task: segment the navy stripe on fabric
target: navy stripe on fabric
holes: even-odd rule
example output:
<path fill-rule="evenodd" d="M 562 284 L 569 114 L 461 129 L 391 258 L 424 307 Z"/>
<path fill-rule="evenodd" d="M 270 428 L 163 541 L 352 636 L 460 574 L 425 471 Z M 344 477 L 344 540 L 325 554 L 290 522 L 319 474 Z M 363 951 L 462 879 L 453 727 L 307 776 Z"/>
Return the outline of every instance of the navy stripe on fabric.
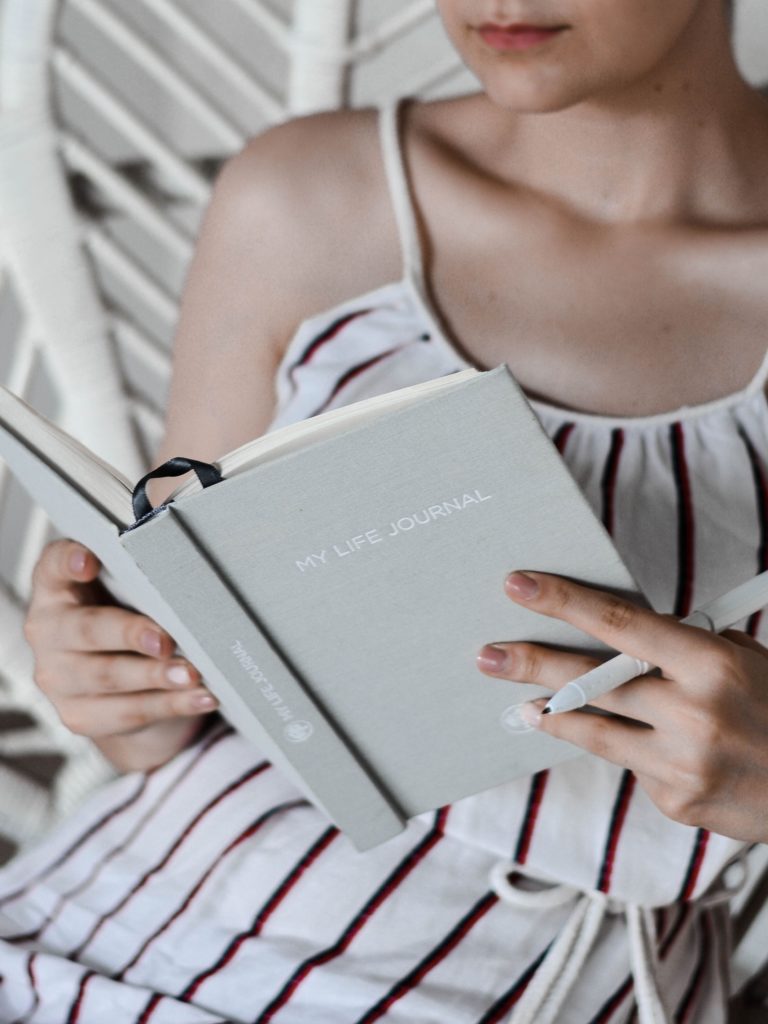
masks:
<path fill-rule="evenodd" d="M 86 970 L 81 979 L 77 993 L 68 1013 L 66 1020 L 66 1024 L 77 1024 L 85 995 L 86 988 L 89 982 L 97 973 L 93 970 Z"/>
<path fill-rule="evenodd" d="M 288 874 L 256 915 L 251 931 L 254 936 L 260 934 L 269 919 L 300 879 L 315 862 L 318 858 L 340 834 L 339 830 L 332 826 L 325 830 L 292 870 Z"/>
<path fill-rule="evenodd" d="M 683 424 L 677 420 L 671 424 L 669 434 L 672 458 L 672 464 L 677 494 L 678 524 L 678 575 L 674 614 L 681 617 L 688 615 L 692 609 L 694 578 L 694 541 L 695 531 L 694 512 L 690 480 L 685 451 L 685 438 Z M 694 841 L 694 846 L 678 896 L 678 900 L 689 900 L 695 888 L 705 855 L 709 834 L 705 829 L 698 829 Z"/>
<path fill-rule="evenodd" d="M 24 1024 L 32 1018 L 40 1003 L 40 998 L 37 986 L 37 981 L 34 968 L 34 961 L 37 955 L 37 951 L 32 951 L 27 958 L 26 970 L 29 981 L 32 1002 L 28 1010 L 25 1011 L 21 1017 L 15 1019 L 11 1024 Z M 3 978 L 0 974 L 0 984 L 2 984 Z"/>
<path fill-rule="evenodd" d="M 446 935 L 412 970 L 392 986 L 388 993 L 384 996 L 359 1019 L 355 1024 L 372 1024 L 381 1019 L 395 1003 L 418 986 L 425 976 L 458 946 L 479 920 L 498 902 L 499 898 L 495 893 L 489 892 L 479 899 L 475 904 Z"/>
<path fill-rule="evenodd" d="M 677 904 L 678 912 L 668 934 L 664 934 L 667 915 L 665 907 L 658 908 L 656 933 L 659 952 L 659 958 L 662 962 L 673 947 L 674 943 L 690 913 L 691 904 Z M 589 1022 L 589 1024 L 609 1024 L 610 1019 L 633 990 L 633 976 L 629 973 Z M 636 1006 L 630 1018 L 629 1024 L 634 1020 L 637 1012 Z"/>
<path fill-rule="evenodd" d="M 113 808 L 84 832 L 51 863 L 47 865 L 37 874 L 18 889 L 0 898 L 0 908 L 23 895 L 33 886 L 41 881 L 62 865 L 97 832 L 108 824 L 108 822 L 127 809 L 140 799 L 146 789 L 149 779 L 148 773 L 140 778 L 136 789 L 125 801 Z"/>
<path fill-rule="evenodd" d="M 612 1016 L 616 1012 L 633 989 L 633 979 L 632 974 L 628 975 L 614 992 L 605 1002 L 594 1017 L 589 1022 L 589 1024 L 608 1024 Z"/>
<path fill-rule="evenodd" d="M 665 959 L 684 925 L 687 921 L 691 912 L 691 903 L 677 903 L 678 913 L 675 920 L 668 933 L 662 939 L 659 949 L 659 956 L 661 960 Z"/>
<path fill-rule="evenodd" d="M 329 394 L 319 406 L 307 417 L 311 418 L 325 411 L 345 385 L 365 371 L 402 349 L 405 345 L 401 344 L 391 348 L 349 368 L 346 372 L 341 375 L 333 385 Z"/>
<path fill-rule="evenodd" d="M 685 438 L 682 422 L 676 421 L 671 424 L 669 432 L 673 471 L 677 493 L 678 525 L 678 574 L 674 614 L 681 617 L 687 616 L 692 609 L 692 599 L 694 576 L 694 525 L 693 508 L 689 475 L 685 452 Z"/>
<path fill-rule="evenodd" d="M 263 825 L 280 813 L 298 807 L 310 806 L 306 800 L 301 799 L 281 803 L 269 809 L 253 822 L 233 840 L 226 847 L 207 868 L 178 907 L 145 941 L 130 961 L 120 971 L 113 975 L 113 980 L 121 981 L 130 969 L 135 966 L 151 944 L 173 924 L 190 906 L 212 873 L 233 850 L 257 833 Z"/>
<path fill-rule="evenodd" d="M 519 834 L 513 860 L 522 866 L 526 862 L 533 834 L 549 776 L 549 769 L 544 769 L 532 775 L 526 808 Z"/>
<path fill-rule="evenodd" d="M 67 903 L 75 896 L 82 892 L 97 879 L 102 870 L 129 845 L 152 818 L 174 794 L 179 782 L 179 776 L 175 775 L 170 781 L 163 792 L 154 801 L 146 814 L 120 843 L 99 859 L 94 862 L 89 873 L 76 885 L 60 894 L 56 904 L 43 920 L 36 930 L 25 934 L 4 937 L 5 941 L 13 943 L 27 942 L 39 940 L 42 934 L 51 924 L 57 920 Z M 222 739 L 233 734 L 233 730 L 228 727 L 224 732 L 213 734 L 202 744 L 189 765 L 185 766 L 183 773 L 186 777 L 211 749 Z"/>
<path fill-rule="evenodd" d="M 526 808 L 518 835 L 513 858 L 515 862 L 522 865 L 526 863 L 527 858 L 549 776 L 549 769 L 544 769 L 532 775 Z M 574 422 L 566 422 L 559 427 L 553 438 L 553 443 L 562 456 L 574 428 Z"/>
<path fill-rule="evenodd" d="M 607 531 L 613 535 L 614 523 L 614 511 L 616 484 L 620 458 L 624 442 L 624 431 L 620 428 L 614 428 L 611 432 L 611 442 L 608 456 L 604 468 L 601 481 L 602 509 L 602 521 Z"/>
<path fill-rule="evenodd" d="M 338 318 L 317 336 L 311 340 L 299 357 L 288 370 L 288 375 L 290 379 L 297 369 L 308 362 L 322 345 L 339 335 L 348 324 L 370 313 L 372 309 L 362 309 L 344 315 Z"/>
<path fill-rule="evenodd" d="M 525 969 L 512 984 L 489 1008 L 477 1022 L 477 1024 L 497 1024 L 505 1018 L 520 999 L 551 947 L 551 942 L 541 952 Z"/>
<path fill-rule="evenodd" d="M 704 859 L 710 834 L 708 830 L 699 827 L 696 832 L 693 849 L 691 853 L 685 875 L 679 892 L 678 899 L 684 901 L 690 900 L 695 889 Z"/>
<path fill-rule="evenodd" d="M 257 913 L 251 926 L 233 937 L 218 958 L 212 965 L 196 975 L 177 997 L 184 1002 L 190 1002 L 201 986 L 233 960 L 244 942 L 259 935 L 267 921 L 299 879 L 328 847 L 340 833 L 334 825 L 323 831 L 319 838 L 314 842 Z"/>
<path fill-rule="evenodd" d="M 564 452 L 567 444 L 575 425 L 573 422 L 566 422 L 558 428 L 552 440 L 561 456 Z"/>
<path fill-rule="evenodd" d="M 754 483 L 756 507 L 760 533 L 756 561 L 756 570 L 758 574 L 768 569 L 768 483 L 765 472 L 755 448 L 743 429 L 739 426 L 739 434 L 745 446 L 751 469 Z M 755 638 L 757 633 L 763 612 L 759 610 L 750 616 L 746 629 L 747 634 Z"/>
<path fill-rule="evenodd" d="M 611 816 L 602 859 L 598 874 L 597 887 L 598 891 L 607 893 L 610 888 L 612 874 L 621 835 L 635 786 L 636 778 L 628 769 L 622 773 Z M 614 498 L 621 454 L 624 446 L 624 431 L 618 427 L 611 430 L 611 442 L 601 478 L 602 522 L 609 534 L 613 535 L 614 527 Z"/>
<path fill-rule="evenodd" d="M 449 808 L 441 808 L 436 814 L 434 824 L 428 833 L 406 856 L 368 900 L 343 931 L 334 944 L 306 959 L 295 971 L 257 1018 L 254 1024 L 267 1024 L 280 1009 L 287 1004 L 295 991 L 314 969 L 337 957 L 344 951 L 375 912 L 421 862 L 442 838 Z"/>
<path fill-rule="evenodd" d="M 698 958 L 692 975 L 674 1015 L 674 1024 L 684 1024 L 688 1021 L 702 987 L 703 982 L 706 975 L 712 939 L 709 911 L 703 910 L 700 916 L 700 945 Z"/>
<path fill-rule="evenodd" d="M 263 761 L 248 770 L 213 797 L 195 816 L 178 835 L 161 859 L 143 874 L 134 885 L 107 913 L 102 915 L 95 923 L 88 934 L 76 949 L 67 954 L 69 959 L 77 959 L 93 940 L 104 925 L 125 907 L 130 900 L 141 891 L 151 877 L 164 868 L 174 854 L 204 817 L 216 806 L 227 797 L 264 771 L 271 767 L 271 762 Z"/>
<path fill-rule="evenodd" d="M 598 891 L 605 893 L 609 892 L 620 837 L 634 790 L 636 782 L 635 776 L 628 770 L 624 770 L 614 804 L 596 887 Z"/>

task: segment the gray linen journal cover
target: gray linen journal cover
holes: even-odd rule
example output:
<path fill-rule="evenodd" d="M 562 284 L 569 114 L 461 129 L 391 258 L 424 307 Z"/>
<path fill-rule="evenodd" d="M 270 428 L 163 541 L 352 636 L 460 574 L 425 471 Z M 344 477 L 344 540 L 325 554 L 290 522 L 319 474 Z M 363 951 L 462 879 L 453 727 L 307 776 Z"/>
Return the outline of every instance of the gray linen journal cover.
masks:
<path fill-rule="evenodd" d="M 124 532 L 119 540 L 162 598 L 147 607 L 200 668 L 234 724 L 289 773 L 363 850 L 396 833 L 407 818 L 579 754 L 577 749 L 536 732 L 518 731 L 511 707 L 548 691 L 481 675 L 474 656 L 485 642 L 526 639 L 597 651 L 602 645 L 574 628 L 516 605 L 503 592 L 504 575 L 516 567 L 556 572 L 617 592 L 637 595 L 638 587 L 504 364 L 408 406 L 355 423 L 336 436 L 321 438 L 164 506 L 147 521 Z"/>

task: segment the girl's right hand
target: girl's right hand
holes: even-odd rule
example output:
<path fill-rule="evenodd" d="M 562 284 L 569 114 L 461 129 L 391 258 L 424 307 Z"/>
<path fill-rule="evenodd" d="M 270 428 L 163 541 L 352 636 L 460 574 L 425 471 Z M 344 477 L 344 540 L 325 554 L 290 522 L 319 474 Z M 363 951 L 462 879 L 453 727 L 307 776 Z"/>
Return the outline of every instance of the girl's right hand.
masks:
<path fill-rule="evenodd" d="M 56 540 L 46 545 L 34 569 L 32 594 L 24 627 L 25 636 L 35 656 L 35 682 L 54 705 L 63 724 L 73 732 L 92 738 L 102 751 L 121 771 L 144 770 L 163 764 L 191 742 L 204 725 L 202 716 L 218 707 L 216 699 L 201 685 L 200 673 L 183 657 L 173 656 L 175 641 L 150 618 L 117 605 L 97 578 L 101 565 L 94 553 L 72 540 Z"/>

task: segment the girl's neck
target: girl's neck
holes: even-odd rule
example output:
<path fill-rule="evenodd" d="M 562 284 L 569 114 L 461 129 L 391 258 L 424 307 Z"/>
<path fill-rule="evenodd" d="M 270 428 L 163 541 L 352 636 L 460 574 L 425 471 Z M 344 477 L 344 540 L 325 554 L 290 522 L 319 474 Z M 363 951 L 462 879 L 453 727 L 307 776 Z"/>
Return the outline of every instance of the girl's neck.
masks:
<path fill-rule="evenodd" d="M 587 218 L 608 224 L 644 222 L 735 225 L 755 222 L 755 213 L 768 215 L 768 101 L 741 78 L 726 37 L 703 26 L 693 27 L 661 64 L 643 79 L 555 112 L 514 115 L 483 97 L 490 135 L 494 139 L 493 170 L 501 177 L 529 187 Z"/>

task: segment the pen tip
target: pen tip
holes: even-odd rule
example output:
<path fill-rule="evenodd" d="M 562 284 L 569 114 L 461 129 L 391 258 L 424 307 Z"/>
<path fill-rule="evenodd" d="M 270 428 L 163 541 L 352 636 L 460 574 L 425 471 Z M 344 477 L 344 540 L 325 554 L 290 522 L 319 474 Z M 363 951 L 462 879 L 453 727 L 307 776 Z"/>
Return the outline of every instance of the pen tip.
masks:
<path fill-rule="evenodd" d="M 542 710 L 542 715 L 546 715 L 550 713 L 552 709 L 548 707 L 544 707 Z"/>

